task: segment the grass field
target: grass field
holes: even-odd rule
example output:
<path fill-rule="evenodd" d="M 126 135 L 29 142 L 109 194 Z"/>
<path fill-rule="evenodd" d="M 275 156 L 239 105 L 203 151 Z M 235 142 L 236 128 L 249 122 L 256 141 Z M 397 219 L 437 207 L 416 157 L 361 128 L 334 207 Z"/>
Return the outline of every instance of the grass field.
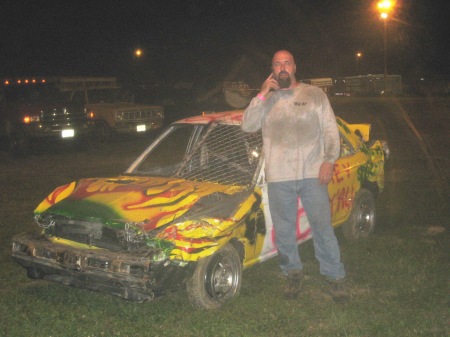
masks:
<path fill-rule="evenodd" d="M 286 301 L 282 295 L 278 267 L 275 259 L 244 271 L 242 288 L 239 296 L 220 310 L 210 311 L 192 310 L 183 289 L 152 302 L 137 304 L 107 295 L 46 282 L 27 279 L 24 269 L 12 262 L 9 253 L 11 237 L 20 231 L 39 231 L 32 218 L 32 210 L 55 187 L 82 177 L 109 176 L 121 173 L 145 147 L 149 140 L 140 138 L 98 145 L 82 150 L 61 147 L 33 155 L 24 159 L 12 159 L 3 154 L 0 158 L 0 183 L 1 188 L 0 211 L 0 336 L 182 336 L 446 336 L 450 336 L 450 241 L 448 213 L 441 210 L 449 205 L 432 208 L 409 196 L 410 192 L 422 194 L 432 204 L 436 189 L 428 183 L 429 170 L 425 159 L 420 156 L 412 159 L 398 152 L 387 168 L 386 190 L 378 200 L 379 221 L 375 233 L 366 241 L 348 243 L 337 230 L 347 274 L 351 298 L 348 304 L 336 304 L 326 292 L 326 284 L 319 274 L 318 265 L 315 260 L 312 242 L 307 242 L 300 247 L 306 274 L 304 290 L 296 301 Z M 392 149 L 399 149 L 403 146 L 413 146 L 408 132 L 392 140 Z M 425 163 L 425 167 L 415 167 L 413 172 L 409 172 L 409 163 L 414 160 Z M 449 151 L 446 147 L 443 158 L 448 161 Z M 414 180 L 424 180 L 425 184 L 413 184 Z M 393 133 L 388 130 L 385 135 L 392 137 Z M 408 144 L 402 146 L 400 138 Z M 383 125 L 393 125 L 388 120 Z M 372 118 L 376 125 L 381 123 Z"/>

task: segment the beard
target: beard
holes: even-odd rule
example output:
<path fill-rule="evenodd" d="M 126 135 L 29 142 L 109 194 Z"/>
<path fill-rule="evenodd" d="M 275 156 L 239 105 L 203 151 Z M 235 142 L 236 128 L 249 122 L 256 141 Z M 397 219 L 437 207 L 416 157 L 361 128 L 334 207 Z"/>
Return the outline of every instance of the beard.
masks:
<path fill-rule="evenodd" d="M 279 85 L 281 89 L 289 88 L 291 84 L 291 79 L 288 72 L 283 70 L 278 74 L 278 78 L 277 80 Z"/>

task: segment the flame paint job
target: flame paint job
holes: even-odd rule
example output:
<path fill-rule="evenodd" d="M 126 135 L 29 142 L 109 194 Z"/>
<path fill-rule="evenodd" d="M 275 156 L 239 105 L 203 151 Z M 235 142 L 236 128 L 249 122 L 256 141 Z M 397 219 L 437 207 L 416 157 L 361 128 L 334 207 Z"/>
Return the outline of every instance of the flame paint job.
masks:
<path fill-rule="evenodd" d="M 115 178 L 97 178 L 83 179 L 78 182 L 65 185 L 56 189 L 36 208 L 35 214 L 40 214 L 46 211 L 74 218 L 82 218 L 86 217 L 99 219 L 103 221 L 117 219 L 127 222 L 139 223 L 142 231 L 148 231 L 166 224 L 184 213 L 189 209 L 202 197 L 217 192 L 228 194 L 233 194 L 243 189 L 235 186 L 227 186 L 210 183 L 188 181 L 180 179 L 119 176 Z"/>
<path fill-rule="evenodd" d="M 118 228 L 129 222 L 137 232 L 144 233 L 160 228 L 158 234 L 148 242 L 161 244 L 165 242 L 171 243 L 168 253 L 171 260 L 194 261 L 210 255 L 231 240 L 236 240 L 242 244 L 244 254 L 243 265 L 247 267 L 276 255 L 276 249 L 265 184 L 262 169 L 259 181 L 255 188 L 228 219 L 207 216 L 188 219 L 180 217 L 188 211 L 203 197 L 217 193 L 232 195 L 243 191 L 244 187 L 192 181 L 175 178 L 120 176 L 112 178 L 94 178 L 84 179 L 56 188 L 36 209 L 34 214 L 39 215 L 48 212 L 72 218 L 83 218 L 100 221 L 107 226 Z M 364 183 L 375 183 L 381 192 L 384 186 L 384 157 L 382 144 L 378 141 L 369 149 L 363 141 L 369 138 L 370 124 L 350 125 L 337 117 L 341 137 L 345 137 L 353 150 L 350 154 L 344 154 L 336 161 L 332 182 L 328 185 L 334 226 L 343 223 L 349 216 L 355 194 Z M 242 111 L 233 111 L 186 118 L 175 123 L 200 124 L 208 124 L 212 122 L 239 125 L 242 119 Z M 311 238 L 311 229 L 299 199 L 297 238 L 300 242 Z M 50 238 L 64 244 L 76 247 L 76 243 Z M 357 129 L 362 138 L 354 134 Z"/>

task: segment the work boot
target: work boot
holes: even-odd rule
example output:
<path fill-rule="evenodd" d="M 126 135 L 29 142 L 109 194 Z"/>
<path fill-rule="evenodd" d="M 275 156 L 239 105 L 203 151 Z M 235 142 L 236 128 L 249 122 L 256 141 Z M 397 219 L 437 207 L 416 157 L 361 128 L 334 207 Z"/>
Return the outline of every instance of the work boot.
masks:
<path fill-rule="evenodd" d="M 336 303 L 345 303 L 349 300 L 350 296 L 346 286 L 346 282 L 345 279 L 331 280 L 333 279 L 327 279 L 327 280 L 329 287 L 329 292 L 333 299 Z"/>
<path fill-rule="evenodd" d="M 286 299 L 295 299 L 297 298 L 302 286 L 303 276 L 303 271 L 301 270 L 290 270 L 287 272 L 286 283 L 284 289 L 284 295 Z"/>

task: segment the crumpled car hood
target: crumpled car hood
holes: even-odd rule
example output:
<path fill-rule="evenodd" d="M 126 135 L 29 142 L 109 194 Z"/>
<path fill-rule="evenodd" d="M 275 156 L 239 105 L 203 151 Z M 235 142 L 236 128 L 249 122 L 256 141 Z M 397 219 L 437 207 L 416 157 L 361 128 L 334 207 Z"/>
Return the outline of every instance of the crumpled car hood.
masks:
<path fill-rule="evenodd" d="M 210 183 L 190 181 L 174 178 L 149 177 L 120 176 L 113 178 L 88 178 L 62 186 L 54 190 L 35 210 L 36 215 L 49 213 L 74 219 L 84 219 L 92 221 L 99 221 L 105 224 L 117 222 L 131 222 L 137 224 L 145 231 L 164 225 L 186 213 L 202 200 L 219 196 L 233 197 L 242 194 L 244 188 L 237 186 L 228 186 Z"/>

